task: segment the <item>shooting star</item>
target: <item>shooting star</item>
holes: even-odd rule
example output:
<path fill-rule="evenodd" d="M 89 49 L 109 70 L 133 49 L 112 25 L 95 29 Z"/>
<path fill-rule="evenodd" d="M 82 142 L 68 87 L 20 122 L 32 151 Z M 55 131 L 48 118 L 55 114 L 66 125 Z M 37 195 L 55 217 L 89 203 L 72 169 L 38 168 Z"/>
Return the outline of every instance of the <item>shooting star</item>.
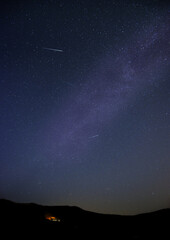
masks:
<path fill-rule="evenodd" d="M 94 135 L 88 138 L 91 138 L 89 139 L 95 138 L 100 136 L 98 135 Z"/>
<path fill-rule="evenodd" d="M 43 49 L 52 51 L 57 52 L 63 52 L 63 50 L 59 49 L 47 48 L 43 48 Z"/>

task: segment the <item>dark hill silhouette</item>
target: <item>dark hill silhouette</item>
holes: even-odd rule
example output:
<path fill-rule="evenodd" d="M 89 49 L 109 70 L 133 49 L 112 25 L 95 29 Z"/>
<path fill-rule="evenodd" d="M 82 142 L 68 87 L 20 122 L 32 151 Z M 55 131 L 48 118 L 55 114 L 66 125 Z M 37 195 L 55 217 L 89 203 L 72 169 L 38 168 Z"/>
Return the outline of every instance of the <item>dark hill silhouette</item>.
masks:
<path fill-rule="evenodd" d="M 86 211 L 78 207 L 62 206 L 44 206 L 32 203 L 28 204 L 22 203 L 17 203 L 10 201 L 1 199 L 0 203 L 1 235 L 3 230 L 5 234 L 14 237 L 32 237 L 38 234 L 39 238 L 44 237 L 52 238 L 65 237 L 73 237 L 77 239 L 105 236 L 104 239 L 152 239 L 156 238 L 163 239 L 169 239 L 168 235 L 170 236 L 168 228 L 168 223 L 170 219 L 170 209 L 165 209 L 154 212 L 141 214 L 132 216 L 126 216 L 102 214 Z"/>

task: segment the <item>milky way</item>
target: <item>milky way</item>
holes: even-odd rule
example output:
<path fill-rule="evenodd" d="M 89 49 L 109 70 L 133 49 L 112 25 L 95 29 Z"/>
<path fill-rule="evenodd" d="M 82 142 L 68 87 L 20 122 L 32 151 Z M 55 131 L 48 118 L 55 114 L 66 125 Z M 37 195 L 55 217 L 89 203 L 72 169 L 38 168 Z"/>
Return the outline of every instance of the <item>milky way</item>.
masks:
<path fill-rule="evenodd" d="M 53 161 L 73 161 L 79 159 L 82 154 L 86 151 L 90 151 L 93 142 L 88 140 L 93 136 L 102 137 L 102 132 L 107 125 L 114 124 L 114 119 L 126 108 L 135 101 L 135 97 L 142 88 L 153 85 L 158 81 L 157 76 L 160 75 L 163 70 L 168 63 L 168 51 L 167 53 L 169 31 L 168 24 L 164 18 L 158 18 L 150 26 L 145 26 L 134 33 L 135 34 L 128 39 L 128 44 L 124 46 L 119 46 L 116 54 L 109 53 L 109 56 L 103 56 L 94 67 L 90 74 L 86 76 L 86 79 L 75 93 L 71 92 L 71 96 L 68 96 L 68 101 L 66 99 L 61 111 L 56 113 L 52 118 L 49 125 L 46 130 L 45 137 L 45 144 L 49 152 L 51 152 L 53 156 Z"/>

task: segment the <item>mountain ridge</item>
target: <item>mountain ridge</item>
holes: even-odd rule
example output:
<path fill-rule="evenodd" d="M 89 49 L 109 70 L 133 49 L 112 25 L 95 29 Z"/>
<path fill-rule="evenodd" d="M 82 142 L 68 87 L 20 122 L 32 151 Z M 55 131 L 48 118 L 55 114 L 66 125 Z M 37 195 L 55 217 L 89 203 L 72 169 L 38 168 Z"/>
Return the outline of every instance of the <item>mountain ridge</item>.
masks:
<path fill-rule="evenodd" d="M 148 237 L 161 237 L 165 235 L 168 236 L 169 232 L 167 226 L 170 219 L 170 209 L 161 209 L 153 212 L 134 215 L 127 215 L 105 214 L 87 211 L 76 206 L 46 206 L 33 203 L 18 203 L 8 200 L 0 199 L 0 213 L 1 227 L 5 228 L 12 229 L 12 233 L 16 235 L 20 234 L 20 229 L 24 229 L 26 233 L 32 234 L 37 233 L 42 236 L 44 235 L 53 237 L 57 234 L 63 237 L 70 236 L 68 237 L 88 236 L 99 236 L 103 234 L 116 237 L 116 239 L 120 239 L 123 237 L 129 237 L 132 239 L 142 239 Z"/>
<path fill-rule="evenodd" d="M 131 216 L 141 216 L 147 214 L 155 214 L 157 213 L 170 211 L 170 208 L 162 208 L 155 210 L 145 212 L 141 213 L 133 214 L 120 214 L 108 213 L 104 213 L 98 212 L 87 210 L 75 205 L 45 205 L 32 202 L 25 202 L 27 203 L 18 202 L 6 199 L 0 199 L 0 206 L 3 203 L 20 204 L 25 205 L 29 205 L 42 207 L 53 208 L 67 208 L 84 211 L 89 213 L 100 214 L 98 215 L 115 216 L 124 216 L 122 217 Z"/>

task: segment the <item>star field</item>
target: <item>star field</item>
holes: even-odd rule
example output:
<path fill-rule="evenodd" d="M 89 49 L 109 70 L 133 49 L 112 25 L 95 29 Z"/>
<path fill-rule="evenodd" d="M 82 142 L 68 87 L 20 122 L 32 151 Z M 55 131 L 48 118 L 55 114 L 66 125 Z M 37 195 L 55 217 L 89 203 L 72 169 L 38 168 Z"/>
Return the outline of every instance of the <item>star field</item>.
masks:
<path fill-rule="evenodd" d="M 169 185 L 170 177 L 170 152 L 169 148 L 170 138 L 170 111 L 169 54 L 169 44 L 170 34 L 168 14 L 169 4 L 165 1 L 54 1 L 29 1 L 29 3 L 5 1 L 2 4 L 2 16 L 1 27 L 3 33 L 1 37 L 1 69 L 0 134 L 0 197 L 21 202 L 33 202 L 50 205 L 76 205 L 88 210 L 105 213 L 132 214 L 154 210 L 170 206 L 170 189 Z"/>

